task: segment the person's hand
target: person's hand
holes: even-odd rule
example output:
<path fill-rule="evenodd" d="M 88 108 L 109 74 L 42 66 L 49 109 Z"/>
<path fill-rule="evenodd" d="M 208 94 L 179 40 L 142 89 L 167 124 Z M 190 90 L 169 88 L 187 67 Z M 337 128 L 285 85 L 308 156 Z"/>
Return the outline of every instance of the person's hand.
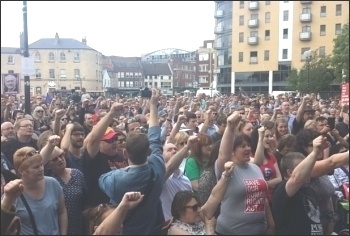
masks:
<path fill-rule="evenodd" d="M 130 210 L 131 209 L 135 208 L 143 199 L 145 197 L 139 192 L 126 192 L 121 202 L 120 201 L 120 205 L 125 207 Z"/>
<path fill-rule="evenodd" d="M 182 124 L 186 122 L 187 120 L 187 119 L 186 115 L 179 115 L 177 121 L 178 122 Z"/>
<path fill-rule="evenodd" d="M 153 88 L 152 91 L 152 95 L 150 99 L 150 103 L 155 106 L 157 106 L 159 99 L 160 95 L 160 91 L 157 89 Z"/>
<path fill-rule="evenodd" d="M 308 103 L 312 101 L 310 96 L 308 95 L 307 95 L 303 97 L 303 101 L 304 103 Z"/>
<path fill-rule="evenodd" d="M 66 110 L 64 109 L 57 109 L 59 110 L 55 110 L 55 119 L 57 120 L 61 120 L 61 119 L 64 115 L 66 112 Z"/>
<path fill-rule="evenodd" d="M 195 144 L 196 146 L 199 140 L 199 138 L 197 136 L 193 135 L 189 137 L 187 141 L 187 145 L 190 149 L 195 147 Z"/>
<path fill-rule="evenodd" d="M 204 120 L 206 121 L 210 121 L 211 119 L 212 114 L 212 110 L 211 109 L 207 110 L 204 114 Z"/>
<path fill-rule="evenodd" d="M 324 137 L 321 135 L 319 136 L 313 140 L 313 150 L 318 153 L 322 151 L 323 149 L 322 147 L 326 141 L 326 137 Z"/>
<path fill-rule="evenodd" d="M 322 129 L 319 133 L 322 134 L 326 134 L 331 131 L 330 127 L 328 125 L 323 128 Z"/>
<path fill-rule="evenodd" d="M 11 181 L 4 186 L 4 197 L 8 199 L 12 202 L 16 200 L 22 193 L 24 189 L 24 187 L 21 179 L 17 179 Z"/>
<path fill-rule="evenodd" d="M 45 124 L 44 126 L 40 127 L 40 130 L 46 130 L 48 128 Z"/>
<path fill-rule="evenodd" d="M 122 103 L 114 102 L 111 107 L 110 112 L 112 112 L 112 113 L 116 115 L 114 116 L 119 116 L 124 113 L 124 105 Z"/>
<path fill-rule="evenodd" d="M 2 144 L 8 141 L 8 139 L 6 137 L 2 136 L 1 137 L 1 144 Z"/>
<path fill-rule="evenodd" d="M 265 135 L 265 130 L 266 132 L 267 128 L 263 126 L 261 126 L 258 130 L 259 138 L 262 139 L 263 139 Z"/>
<path fill-rule="evenodd" d="M 229 161 L 225 163 L 224 166 L 225 174 L 227 175 L 231 175 L 234 169 L 235 164 L 233 163 L 235 162 Z"/>
<path fill-rule="evenodd" d="M 340 136 L 339 131 L 335 129 L 334 128 L 331 132 L 332 136 L 336 138 Z"/>
<path fill-rule="evenodd" d="M 236 111 L 232 113 L 227 119 L 227 124 L 229 128 L 233 131 L 237 126 L 241 120 L 242 118 L 242 117 L 239 111 Z"/>
<path fill-rule="evenodd" d="M 54 147 L 59 145 L 60 141 L 60 136 L 56 135 L 51 135 L 48 139 L 48 143 L 52 146 Z"/>

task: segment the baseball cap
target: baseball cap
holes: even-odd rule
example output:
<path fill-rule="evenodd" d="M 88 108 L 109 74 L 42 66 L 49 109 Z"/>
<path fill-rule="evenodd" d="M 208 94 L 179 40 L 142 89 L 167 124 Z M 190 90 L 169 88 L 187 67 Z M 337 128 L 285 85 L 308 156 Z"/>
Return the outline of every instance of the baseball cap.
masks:
<path fill-rule="evenodd" d="M 109 140 L 117 136 L 119 134 L 117 133 L 112 129 L 114 128 L 108 127 L 104 134 L 104 135 L 102 139 L 102 141 Z"/>

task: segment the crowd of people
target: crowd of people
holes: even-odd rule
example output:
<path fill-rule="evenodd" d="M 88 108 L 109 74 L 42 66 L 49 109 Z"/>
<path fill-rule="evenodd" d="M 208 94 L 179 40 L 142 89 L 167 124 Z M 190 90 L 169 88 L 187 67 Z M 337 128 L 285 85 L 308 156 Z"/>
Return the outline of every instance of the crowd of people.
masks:
<path fill-rule="evenodd" d="M 40 95 L 31 99 L 32 114 L 26 114 L 23 109 L 24 105 L 12 96 L 1 96 L 1 234 L 22 235 L 108 235 L 112 234 L 139 235 L 166 234 L 174 235 L 329 235 L 343 229 L 339 216 L 339 203 L 348 197 L 343 187 L 349 184 L 349 106 L 339 104 L 339 98 L 322 99 L 312 94 L 297 98 L 287 94 L 281 94 L 276 97 L 260 95 L 248 96 L 244 94 L 210 97 L 203 94 L 196 96 L 189 94 L 166 97 L 161 95 L 159 90 L 153 89 L 150 97 L 100 97 L 94 99 L 82 89 L 82 93 L 73 97 L 53 97 L 49 101 Z"/>

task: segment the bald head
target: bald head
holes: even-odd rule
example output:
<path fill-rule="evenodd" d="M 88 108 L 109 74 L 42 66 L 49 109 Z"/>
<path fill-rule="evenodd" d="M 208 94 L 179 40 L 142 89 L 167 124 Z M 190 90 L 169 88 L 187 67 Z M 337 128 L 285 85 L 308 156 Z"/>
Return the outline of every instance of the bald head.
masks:
<path fill-rule="evenodd" d="M 164 158 L 166 163 L 176 154 L 178 150 L 176 146 L 175 145 L 171 143 L 168 143 L 164 145 L 163 150 L 163 156 Z"/>

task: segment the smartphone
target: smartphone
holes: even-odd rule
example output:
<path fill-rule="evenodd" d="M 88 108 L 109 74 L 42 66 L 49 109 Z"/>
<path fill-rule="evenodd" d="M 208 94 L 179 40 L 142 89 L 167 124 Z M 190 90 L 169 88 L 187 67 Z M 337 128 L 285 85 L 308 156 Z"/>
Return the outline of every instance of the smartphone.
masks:
<path fill-rule="evenodd" d="M 327 119 L 329 128 L 332 130 L 335 129 L 335 117 L 328 117 Z"/>

